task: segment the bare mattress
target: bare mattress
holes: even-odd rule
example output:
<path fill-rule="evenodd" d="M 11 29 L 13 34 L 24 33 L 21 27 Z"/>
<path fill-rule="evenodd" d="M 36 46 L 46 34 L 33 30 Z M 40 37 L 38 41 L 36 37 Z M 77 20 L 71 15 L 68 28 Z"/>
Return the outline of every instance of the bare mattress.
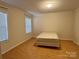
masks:
<path fill-rule="evenodd" d="M 36 37 L 37 41 L 36 40 L 36 45 L 41 46 L 47 46 L 56 47 L 60 47 L 58 34 L 56 33 L 46 32 L 42 32 L 44 33 L 41 33 Z"/>

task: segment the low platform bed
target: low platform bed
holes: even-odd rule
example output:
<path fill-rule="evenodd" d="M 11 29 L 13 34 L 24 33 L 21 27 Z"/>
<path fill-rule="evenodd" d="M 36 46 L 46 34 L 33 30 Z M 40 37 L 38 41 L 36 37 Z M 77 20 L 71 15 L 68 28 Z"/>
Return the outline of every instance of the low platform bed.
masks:
<path fill-rule="evenodd" d="M 59 38 L 57 33 L 45 32 L 41 33 L 35 38 L 37 39 L 36 44 L 38 46 L 43 46 L 56 47 L 60 47 L 60 45 Z"/>

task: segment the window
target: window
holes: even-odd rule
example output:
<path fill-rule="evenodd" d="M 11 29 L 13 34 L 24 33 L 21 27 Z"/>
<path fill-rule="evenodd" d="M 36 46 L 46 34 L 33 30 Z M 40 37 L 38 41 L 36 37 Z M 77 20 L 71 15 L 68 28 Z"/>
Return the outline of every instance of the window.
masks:
<path fill-rule="evenodd" d="M 8 39 L 8 34 L 7 21 L 7 13 L 1 11 L 3 10 L 0 10 L 0 11 L 0 41 L 3 41 Z"/>
<path fill-rule="evenodd" d="M 31 21 L 31 17 L 30 16 L 26 16 L 25 20 L 26 28 L 26 33 L 31 33 L 32 31 Z"/>

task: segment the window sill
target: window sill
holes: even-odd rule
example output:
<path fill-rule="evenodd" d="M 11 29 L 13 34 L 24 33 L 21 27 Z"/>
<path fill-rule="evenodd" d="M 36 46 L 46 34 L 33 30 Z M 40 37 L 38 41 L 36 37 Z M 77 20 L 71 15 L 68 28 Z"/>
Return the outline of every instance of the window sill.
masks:
<path fill-rule="evenodd" d="M 26 34 L 31 34 L 33 32 L 26 32 Z"/>
<path fill-rule="evenodd" d="M 7 40 L 9 39 L 1 39 L 0 42 L 2 42 Z"/>

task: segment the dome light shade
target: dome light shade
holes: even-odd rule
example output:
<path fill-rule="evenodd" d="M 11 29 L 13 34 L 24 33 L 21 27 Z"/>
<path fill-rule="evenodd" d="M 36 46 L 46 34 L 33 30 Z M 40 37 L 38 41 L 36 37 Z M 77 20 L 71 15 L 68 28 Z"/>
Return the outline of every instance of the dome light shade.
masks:
<path fill-rule="evenodd" d="M 54 5 L 51 4 L 47 4 L 46 7 L 50 8 Z"/>

